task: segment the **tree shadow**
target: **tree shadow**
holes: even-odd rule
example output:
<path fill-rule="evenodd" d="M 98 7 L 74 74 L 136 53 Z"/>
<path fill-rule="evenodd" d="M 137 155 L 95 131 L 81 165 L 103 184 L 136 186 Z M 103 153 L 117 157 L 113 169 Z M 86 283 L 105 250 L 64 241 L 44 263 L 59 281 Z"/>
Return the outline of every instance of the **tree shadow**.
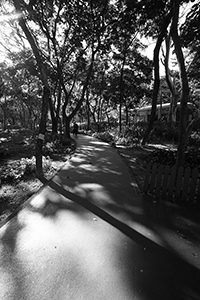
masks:
<path fill-rule="evenodd" d="M 123 282 L 132 290 L 132 295 L 139 295 L 143 299 L 161 299 L 165 300 L 174 299 L 181 299 L 185 300 L 194 299 L 199 299 L 200 293 L 199 281 L 200 279 L 200 270 L 191 265 L 175 253 L 156 243 L 138 232 L 123 222 L 114 217 L 109 213 L 92 203 L 85 197 L 81 197 L 67 190 L 60 185 L 53 181 L 49 181 L 47 185 L 48 191 L 43 204 L 35 207 L 33 199 L 27 203 L 26 208 L 35 213 L 39 213 L 45 218 L 56 219 L 58 213 L 63 210 L 69 210 L 83 218 L 87 218 L 88 211 L 116 229 L 125 236 L 132 241 L 127 248 L 126 252 L 116 250 L 117 261 L 121 270 L 126 276 L 121 277 L 127 282 Z M 9 252 L 10 259 L 15 267 L 14 270 L 18 269 L 18 272 L 21 267 L 15 258 L 15 251 L 17 236 L 23 228 L 18 222 L 16 218 L 9 223 L 1 240 L 5 252 Z M 16 279 L 18 273 L 11 274 L 15 279 L 15 295 L 22 295 L 27 293 L 21 281 Z M 86 279 L 89 285 L 89 278 L 90 274 L 88 272 L 88 279 Z M 3 267 L 7 268 L 6 261 Z M 75 271 L 79 274 L 81 269 Z M 121 246 L 116 243 L 117 248 Z M 136 217 L 136 212 L 133 217 Z"/>
<path fill-rule="evenodd" d="M 182 239 L 187 240 L 197 245 L 200 243 L 199 219 L 198 214 L 195 216 L 192 210 L 184 209 L 178 206 L 144 195 L 137 200 L 134 193 L 134 189 L 130 190 L 130 179 L 123 161 L 115 163 L 115 161 L 110 158 L 118 155 L 115 150 L 105 143 L 88 139 L 87 143 L 80 147 L 77 152 L 75 157 L 70 160 L 70 164 L 66 169 L 62 169 L 59 174 L 55 179 L 60 185 L 81 196 L 86 198 L 108 212 L 112 212 L 121 216 L 126 215 L 129 220 L 139 223 L 149 228 L 159 235 L 164 243 L 164 237 L 162 236 L 164 229 L 175 232 Z"/>
<path fill-rule="evenodd" d="M 143 296 L 148 297 L 144 299 L 199 299 L 200 295 L 200 288 L 199 284 L 200 276 L 200 270 L 187 262 L 183 258 L 173 251 L 162 246 L 141 234 L 102 209 L 86 199 L 67 191 L 61 186 L 51 180 L 47 185 L 66 198 L 83 207 L 117 229 L 129 238 L 135 243 L 140 246 L 139 260 L 137 263 L 140 267 L 136 276 L 137 288 Z M 58 207 L 69 209 L 69 203 L 65 204 L 65 201 L 62 200 Z M 128 256 L 129 259 L 135 256 L 134 250 L 130 248 L 130 252 Z M 129 265 L 133 268 L 134 272 L 133 277 L 135 277 L 135 267 L 132 266 L 133 262 L 129 261 Z"/>
<path fill-rule="evenodd" d="M 23 224 L 19 223 L 18 218 L 14 216 L 11 221 L 6 223 L 1 229 L 3 228 L 3 236 L 1 231 L 0 234 L 0 244 L 1 248 L 0 257 L 0 273 L 1 293 L 2 299 L 16 299 L 17 295 L 25 295 L 25 290 L 26 290 L 24 282 L 20 279 L 24 271 L 20 263 L 16 254 L 17 242 L 18 236 L 23 228 L 24 228 Z M 7 280 L 5 282 L 4 276 Z"/>

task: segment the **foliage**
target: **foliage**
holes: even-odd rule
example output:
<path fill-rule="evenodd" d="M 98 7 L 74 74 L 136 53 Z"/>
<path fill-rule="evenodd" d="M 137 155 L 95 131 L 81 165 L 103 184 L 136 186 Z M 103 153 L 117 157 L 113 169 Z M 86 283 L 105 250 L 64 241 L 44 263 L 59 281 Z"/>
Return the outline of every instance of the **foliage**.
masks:
<path fill-rule="evenodd" d="M 116 140 L 116 144 L 127 145 L 129 145 L 130 146 L 135 144 L 139 144 L 144 132 L 146 127 L 146 123 L 144 122 L 139 122 L 137 123 L 136 123 L 131 126 L 127 126 L 123 129 L 121 133 L 118 134 L 115 139 Z"/>
<path fill-rule="evenodd" d="M 99 133 L 94 133 L 92 136 L 96 138 L 98 138 L 105 142 L 109 143 L 113 143 L 114 139 L 112 135 L 108 132 L 101 132 Z"/>
<path fill-rule="evenodd" d="M 146 161 L 149 162 L 172 166 L 176 164 L 177 151 L 166 149 L 155 149 L 151 154 L 146 157 Z M 185 163 L 185 167 L 189 166 L 192 169 L 196 167 L 200 170 L 200 150 L 198 149 L 191 149 L 186 152 L 185 157 L 186 162 Z"/>
<path fill-rule="evenodd" d="M 23 180 L 25 180 L 30 177 L 31 178 L 35 178 L 36 166 L 35 167 L 36 160 L 34 155 L 35 149 L 34 145 L 35 137 L 35 132 L 28 130 L 9 130 L 5 131 L 0 131 L 0 181 L 2 184 L 9 183 L 15 185 Z M 44 172 L 45 176 L 50 177 L 55 173 L 54 165 L 54 161 L 65 161 L 69 154 L 73 152 L 76 146 L 75 141 L 71 139 L 66 147 L 60 138 L 54 137 L 53 141 L 49 141 L 50 139 L 50 134 L 46 136 L 47 141 L 44 146 L 43 164 Z"/>
<path fill-rule="evenodd" d="M 75 141 L 72 139 L 67 140 L 62 136 L 54 136 L 53 140 L 50 136 L 47 135 L 46 137 L 47 141 L 44 146 L 43 149 L 43 154 L 46 156 L 48 156 L 53 159 L 58 158 L 58 156 L 63 156 L 68 154 L 73 150 L 71 149 L 75 149 L 76 145 Z"/>
<path fill-rule="evenodd" d="M 157 141 L 157 142 L 161 141 L 177 143 L 178 141 L 178 130 L 177 126 L 172 126 L 171 123 L 169 123 L 165 121 L 160 121 L 160 120 L 155 122 L 153 131 L 151 133 L 149 139 L 151 141 Z"/>
<path fill-rule="evenodd" d="M 31 175 L 35 175 L 36 169 L 35 158 L 34 156 L 31 158 L 21 158 L 21 160 L 5 165 L 1 168 L 1 172 L 0 179 L 2 183 L 7 183 L 12 182 L 17 183 L 26 177 Z M 43 160 L 44 172 L 48 172 L 52 171 L 52 169 L 51 162 L 49 158 L 43 157 Z"/>
<path fill-rule="evenodd" d="M 4 81 L 4 95 L 1 100 L 1 107 L 4 114 L 0 117 L 5 129 L 6 129 L 10 123 L 12 126 L 16 126 L 33 129 L 36 127 L 36 120 L 39 118 L 41 106 L 40 103 L 41 87 L 40 82 L 36 74 L 32 71 L 35 70 L 34 61 L 33 57 L 30 50 L 26 50 L 15 53 L 10 53 L 8 56 L 12 63 L 13 64 L 5 63 L 1 64 L 0 74 Z"/>
<path fill-rule="evenodd" d="M 185 21 L 181 26 L 180 31 L 181 29 L 181 34 L 182 42 L 184 45 L 185 46 L 194 47 L 196 46 L 196 42 L 199 43 L 200 37 L 199 20 L 200 22 L 200 1 L 198 0 L 191 8 L 188 13 L 186 17 Z"/>
<path fill-rule="evenodd" d="M 172 6 L 172 1 L 160 0 L 140 0 L 142 1 L 137 1 L 136 8 L 136 12 L 138 16 L 138 18 L 137 22 L 141 29 L 141 33 L 142 33 L 146 36 L 150 36 L 156 39 L 158 35 L 162 26 L 162 24 L 163 20 L 171 8 Z M 127 1 L 128 5 L 129 4 L 128 8 L 131 5 L 134 6 L 134 4 L 130 2 L 132 1 Z"/>
<path fill-rule="evenodd" d="M 199 132 L 195 131 L 196 132 L 193 132 L 188 140 L 188 146 L 193 148 L 200 149 L 200 136 Z"/>
<path fill-rule="evenodd" d="M 154 151 L 148 156 L 147 161 L 148 162 L 157 163 L 165 165 L 173 166 L 176 162 L 176 151 L 171 150 L 167 149 L 157 149 Z"/>
<path fill-rule="evenodd" d="M 139 144 L 142 138 L 147 126 L 147 122 L 137 122 L 131 126 L 127 126 L 123 129 L 121 133 L 115 134 L 115 140 L 116 144 L 128 145 Z M 163 143 L 164 142 L 170 142 L 177 143 L 178 139 L 178 129 L 177 127 L 173 127 L 168 123 L 164 121 L 156 121 L 155 124 L 154 129 L 150 135 L 149 138 L 148 142 L 150 143 L 159 142 Z"/>

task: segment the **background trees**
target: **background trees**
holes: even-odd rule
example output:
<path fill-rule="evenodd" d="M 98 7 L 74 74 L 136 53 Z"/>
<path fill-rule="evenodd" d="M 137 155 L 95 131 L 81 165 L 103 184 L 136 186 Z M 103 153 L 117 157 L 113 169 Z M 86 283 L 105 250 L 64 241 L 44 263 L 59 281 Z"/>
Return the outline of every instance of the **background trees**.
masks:
<path fill-rule="evenodd" d="M 157 11 L 155 11 L 154 20 L 152 17 L 152 13 L 146 16 L 149 22 L 153 20 L 155 31 L 160 33 L 157 36 L 157 41 L 156 46 L 154 50 L 154 87 L 152 103 L 152 109 L 151 118 L 143 139 L 143 144 L 145 144 L 151 131 L 153 127 L 153 123 L 155 118 L 156 106 L 160 81 L 159 70 L 159 57 L 160 47 L 165 37 L 166 39 L 166 51 L 165 68 L 167 77 L 167 81 L 174 99 L 175 103 L 177 96 L 180 96 L 181 107 L 180 111 L 179 130 L 179 141 L 178 146 L 177 165 L 184 165 L 184 158 L 187 140 L 187 103 L 189 99 L 189 86 L 188 81 L 186 64 L 182 48 L 182 43 L 180 38 L 178 24 L 179 24 L 180 8 L 184 1 L 162 1 L 162 4 L 160 3 L 163 8 L 163 11 L 167 14 L 163 18 L 161 22 L 157 20 Z M 181 92 L 180 95 L 176 95 L 176 91 L 173 90 L 173 85 L 171 85 L 169 73 L 169 69 L 167 65 L 168 61 L 169 50 L 170 44 L 170 38 L 172 38 L 174 50 L 179 68 L 181 88 Z M 144 31 L 149 35 L 148 28 L 147 31 L 144 25 Z"/>
<path fill-rule="evenodd" d="M 109 127 L 114 119 L 121 133 L 124 126 L 129 125 L 133 122 L 133 113 L 135 108 L 151 97 L 152 109 L 151 118 L 143 138 L 143 145 L 147 142 L 155 120 L 157 103 L 171 100 L 173 113 L 176 108 L 175 103 L 179 100 L 181 104 L 181 115 L 180 113 L 178 164 L 184 164 L 184 154 L 189 133 L 198 121 L 196 120 L 189 126 L 186 119 L 187 103 L 190 99 L 198 106 L 199 52 L 199 2 L 167 0 L 113 1 L 106 0 L 68 1 L 59 1 L 55 0 L 37 1 L 12 0 L 1 2 L 1 14 L 10 13 L 18 18 L 8 19 L 9 33 L 13 32 L 15 37 L 11 45 L 6 35 L 3 45 L 7 52 L 7 62 L 1 66 L 1 72 L 6 88 L 6 92 L 1 101 L 1 115 L 5 127 L 8 122 L 13 125 L 28 126 L 33 129 L 39 125 L 36 152 L 38 174 L 42 174 L 42 154 L 43 140 L 45 136 L 47 118 L 51 128 L 52 136 L 63 133 L 65 142 L 70 138 L 70 124 L 75 119 L 87 123 L 88 130 L 94 122 L 97 130 L 101 130 L 101 123 L 106 121 Z M 145 55 L 145 48 L 141 41 L 141 37 L 156 40 L 153 62 Z M 164 79 L 160 79 L 160 65 L 161 49 L 163 49 L 166 78 L 166 86 Z M 191 5 L 191 9 L 182 22 L 180 28 L 179 23 L 182 8 L 187 5 Z M 180 67 L 179 71 L 171 69 L 170 58 L 173 51 Z M 19 45 L 14 49 L 13 44 Z"/>

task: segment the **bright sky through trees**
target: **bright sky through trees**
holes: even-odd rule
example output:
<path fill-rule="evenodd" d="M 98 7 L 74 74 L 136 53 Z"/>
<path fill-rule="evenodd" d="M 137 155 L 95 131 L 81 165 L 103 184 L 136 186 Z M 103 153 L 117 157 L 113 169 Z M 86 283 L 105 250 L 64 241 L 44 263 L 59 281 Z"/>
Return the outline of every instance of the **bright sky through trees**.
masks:
<path fill-rule="evenodd" d="M 11 38 L 11 31 L 10 27 L 8 23 L 8 21 L 16 20 L 16 19 L 21 15 L 16 13 L 12 13 L 10 14 L 4 14 L 0 15 L 0 34 L 1 38 L 0 45 L 0 62 L 3 62 L 6 58 L 6 53 L 8 50 L 12 51 L 12 49 L 9 49 L 11 45 L 6 45 L 5 37 Z M 7 47 L 5 46 L 8 46 L 8 49 Z"/>

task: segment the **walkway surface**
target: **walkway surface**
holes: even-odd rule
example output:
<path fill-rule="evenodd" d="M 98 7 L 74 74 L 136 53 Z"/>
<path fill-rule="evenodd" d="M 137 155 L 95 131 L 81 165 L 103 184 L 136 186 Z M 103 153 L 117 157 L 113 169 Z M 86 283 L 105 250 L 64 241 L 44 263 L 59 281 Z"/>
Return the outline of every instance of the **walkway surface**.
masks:
<path fill-rule="evenodd" d="M 200 300 L 200 229 L 198 221 L 190 220 L 190 215 L 184 214 L 177 207 L 137 194 L 137 186 L 131 178 L 126 166 L 115 150 L 105 143 L 90 137 L 79 136 L 76 154 L 68 161 L 56 176 L 35 195 L 27 201 L 19 212 L 0 229 L 0 300 L 7 300 L 131 300 L 180 300 Z"/>

